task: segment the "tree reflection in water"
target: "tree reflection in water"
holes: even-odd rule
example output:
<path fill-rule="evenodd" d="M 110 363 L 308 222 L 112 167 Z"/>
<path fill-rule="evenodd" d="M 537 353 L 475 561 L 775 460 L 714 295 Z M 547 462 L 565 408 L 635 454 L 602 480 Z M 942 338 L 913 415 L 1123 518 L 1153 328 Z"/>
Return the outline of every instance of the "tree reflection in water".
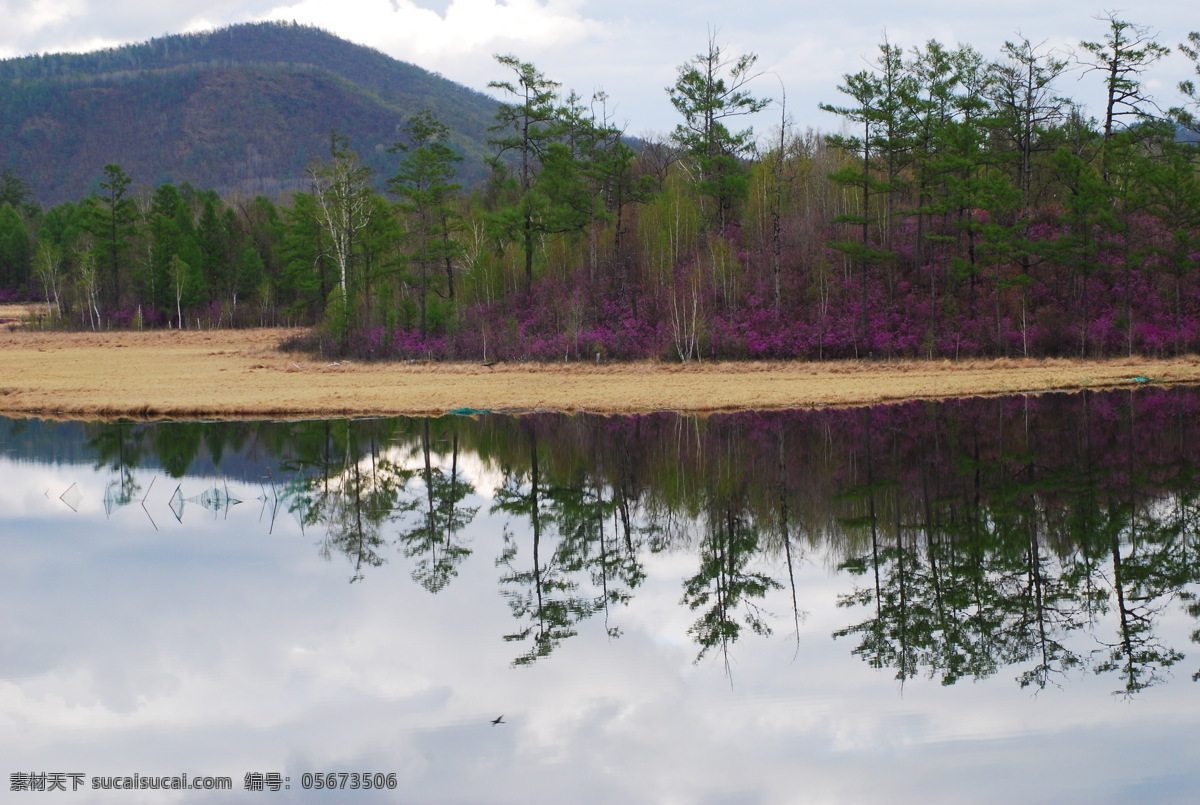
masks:
<path fill-rule="evenodd" d="M 1059 685 L 1080 667 L 1115 678 L 1118 693 L 1129 696 L 1164 680 L 1185 655 L 1163 637 L 1160 623 L 1169 610 L 1200 618 L 1196 422 L 1200 390 L 1179 388 L 894 405 L 846 410 L 752 412 L 691 418 L 667 413 L 625 418 L 547 414 L 345 421 L 81 425 L 87 453 L 116 473 L 114 500 L 128 502 L 139 489 L 131 468 L 157 466 L 175 478 L 202 464 L 244 481 L 270 477 L 306 528 L 318 530 L 322 554 L 348 558 L 356 582 L 386 561 L 408 561 L 413 579 L 432 594 L 445 589 L 482 548 L 499 570 L 498 582 L 515 624 L 505 638 L 521 646 L 517 665 L 543 660 L 600 612 L 609 637 L 620 636 L 620 609 L 636 595 L 655 554 L 687 555 L 694 570 L 680 580 L 681 602 L 697 614 L 689 630 L 699 659 L 717 652 L 727 664 L 735 644 L 749 634 L 767 635 L 785 617 L 801 632 L 806 591 L 797 584 L 796 565 L 811 556 L 847 572 L 854 586 L 839 599 L 851 622 L 834 632 L 871 666 L 891 670 L 901 682 L 922 674 L 949 684 L 1012 670 L 1021 686 Z M 498 522 L 487 545 L 465 536 L 489 501 L 475 489 L 481 467 L 498 479 L 486 516 Z M 36 453 L 36 441 L 10 424 L 14 442 Z M 791 617 L 769 613 L 767 602 L 784 597 Z"/>
<path fill-rule="evenodd" d="M 458 542 L 461 530 L 473 520 L 480 507 L 463 505 L 463 501 L 474 491 L 459 472 L 459 436 L 457 432 L 451 433 L 450 472 L 434 466 L 430 418 L 422 421 L 420 442 L 422 465 L 420 477 L 424 485 L 424 494 L 420 501 L 414 498 L 404 508 L 418 515 L 416 523 L 399 535 L 405 556 L 417 560 L 411 576 L 431 593 L 440 592 L 457 574 L 457 568 L 471 553 L 470 548 Z"/>

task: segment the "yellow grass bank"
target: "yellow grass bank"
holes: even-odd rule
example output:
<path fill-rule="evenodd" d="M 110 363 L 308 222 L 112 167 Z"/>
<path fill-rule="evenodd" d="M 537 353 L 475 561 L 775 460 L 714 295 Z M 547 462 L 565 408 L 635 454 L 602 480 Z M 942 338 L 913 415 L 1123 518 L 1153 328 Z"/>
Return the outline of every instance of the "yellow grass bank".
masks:
<path fill-rule="evenodd" d="M 494 410 L 626 413 L 672 410 L 700 413 L 725 410 L 854 405 L 902 400 L 1143 385 L 1142 377 L 1155 384 L 1200 383 L 1200 360 L 1194 357 L 1176 359 L 919 361 L 873 362 L 645 363 L 605 365 L 502 363 L 490 368 L 477 363 L 423 364 L 321 361 L 305 354 L 280 352 L 276 345 L 295 332 L 276 329 L 253 330 L 51 333 L 6 327 L 0 329 L 0 413 L 25 416 L 74 417 L 298 417 L 322 415 L 437 414 L 464 407 Z"/>

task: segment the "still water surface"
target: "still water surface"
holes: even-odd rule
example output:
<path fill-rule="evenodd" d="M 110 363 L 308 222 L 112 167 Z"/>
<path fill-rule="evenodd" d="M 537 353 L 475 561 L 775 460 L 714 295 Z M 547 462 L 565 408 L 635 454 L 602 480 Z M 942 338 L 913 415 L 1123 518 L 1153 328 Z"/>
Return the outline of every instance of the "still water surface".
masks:
<path fill-rule="evenodd" d="M 0 420 L 0 756 L 14 802 L 38 795 L 12 791 L 16 774 L 83 773 L 84 788 L 51 795 L 72 802 L 510 802 L 1193 802 L 1200 782 L 1200 655 L 1195 594 L 1200 587 L 1200 391 L 1145 389 L 820 411 L 622 418 L 547 415 L 341 421 L 119 424 Z M 229 776 L 233 792 L 90 791 L 93 776 Z M 305 773 L 394 773 L 394 790 L 304 791 Z M 246 773 L 277 774 L 291 789 L 248 794 Z"/>

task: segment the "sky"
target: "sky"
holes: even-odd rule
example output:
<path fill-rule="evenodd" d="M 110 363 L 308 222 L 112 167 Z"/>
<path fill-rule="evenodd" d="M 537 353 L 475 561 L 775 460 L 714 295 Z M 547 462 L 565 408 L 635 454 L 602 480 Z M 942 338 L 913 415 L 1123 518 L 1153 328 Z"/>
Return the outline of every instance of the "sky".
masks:
<path fill-rule="evenodd" d="M 0 58 L 43 52 L 82 51 L 140 41 L 165 34 L 211 29 L 234 23 L 264 20 L 291 20 L 311 24 L 435 72 L 474 89 L 486 92 L 488 82 L 509 79 L 493 56 L 509 53 L 535 65 L 545 76 L 586 97 L 605 91 L 612 120 L 632 135 L 668 134 L 679 121 L 665 89 L 674 82 L 678 68 L 706 48 L 710 35 L 732 57 L 752 52 L 762 73 L 752 87 L 757 96 L 786 100 L 786 112 L 795 126 L 836 132 L 841 121 L 817 108 L 820 103 L 842 103 L 837 87 L 843 76 L 867 67 L 884 38 L 909 50 L 934 38 L 945 44 L 968 43 L 988 57 L 997 57 L 1005 41 L 1023 37 L 1067 55 L 1083 40 L 1101 41 L 1107 24 L 1097 18 L 1110 14 L 1150 29 L 1172 50 L 1200 25 L 1194 4 L 1185 0 L 1142 0 L 1135 9 L 1103 7 L 1094 0 L 1016 0 L 987 4 L 922 0 L 896 3 L 885 0 L 758 0 L 737 4 L 707 0 L 663 2 L 649 0 L 211 0 L 201 3 L 153 0 L 0 0 Z M 1151 92 L 1164 108 L 1180 103 L 1176 85 L 1191 73 L 1191 64 L 1175 51 L 1146 77 Z M 1100 77 L 1077 70 L 1065 79 L 1059 91 L 1086 104 L 1091 115 L 1099 114 Z M 781 109 L 775 102 L 752 122 L 760 136 L 778 127 Z"/>

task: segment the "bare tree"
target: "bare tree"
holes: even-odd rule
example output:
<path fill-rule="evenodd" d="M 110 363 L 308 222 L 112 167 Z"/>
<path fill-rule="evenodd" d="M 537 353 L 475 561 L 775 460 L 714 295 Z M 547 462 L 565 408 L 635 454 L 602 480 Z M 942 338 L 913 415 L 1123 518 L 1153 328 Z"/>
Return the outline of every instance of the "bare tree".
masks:
<path fill-rule="evenodd" d="M 349 148 L 348 138 L 333 131 L 330 136 L 330 157 L 327 161 L 315 163 L 309 167 L 308 172 L 317 206 L 319 224 L 327 234 L 331 255 L 339 271 L 339 286 L 344 301 L 349 299 L 348 276 L 356 235 L 370 224 L 372 192 L 369 183 L 371 169 L 362 164 L 357 154 Z"/>
<path fill-rule="evenodd" d="M 39 245 L 35 260 L 35 274 L 42 283 L 45 290 L 47 301 L 53 303 L 53 313 L 56 320 L 62 316 L 62 310 L 60 288 L 62 277 L 62 258 L 61 251 L 56 247 L 48 243 L 44 242 Z"/>

